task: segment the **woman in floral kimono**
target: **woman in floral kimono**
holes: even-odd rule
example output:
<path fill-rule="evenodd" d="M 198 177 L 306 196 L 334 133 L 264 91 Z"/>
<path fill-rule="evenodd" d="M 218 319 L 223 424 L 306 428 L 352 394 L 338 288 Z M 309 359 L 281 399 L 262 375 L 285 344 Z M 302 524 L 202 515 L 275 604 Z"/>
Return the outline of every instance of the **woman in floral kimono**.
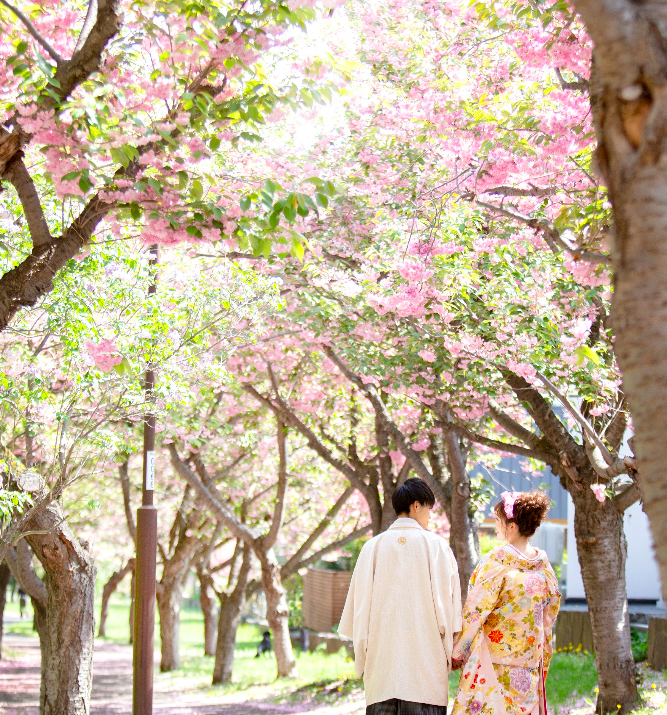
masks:
<path fill-rule="evenodd" d="M 463 628 L 454 647 L 452 668 L 462 668 L 458 693 L 451 715 L 546 715 L 545 681 L 552 653 L 552 627 L 558 612 L 560 601 L 557 579 L 545 553 L 531 546 L 528 541 L 545 517 L 550 505 L 550 497 L 538 490 L 530 492 L 503 492 L 499 503 L 495 507 L 497 536 L 508 542 L 492 550 L 479 563 L 472 576 L 463 614 Z"/>

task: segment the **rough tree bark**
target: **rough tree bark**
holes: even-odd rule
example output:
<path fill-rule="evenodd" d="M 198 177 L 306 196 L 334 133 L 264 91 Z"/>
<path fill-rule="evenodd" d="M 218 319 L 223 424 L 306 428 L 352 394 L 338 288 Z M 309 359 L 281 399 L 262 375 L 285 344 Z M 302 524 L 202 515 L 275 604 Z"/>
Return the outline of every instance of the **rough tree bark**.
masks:
<path fill-rule="evenodd" d="M 3 562 L 0 566 L 0 660 L 2 660 L 2 648 L 3 626 L 3 618 L 6 600 L 7 587 L 8 585 L 11 573 L 8 565 Z"/>
<path fill-rule="evenodd" d="M 161 659 L 160 668 L 163 673 L 180 668 L 179 641 L 180 610 L 182 602 L 185 581 L 191 567 L 193 555 L 197 545 L 197 538 L 194 534 L 181 538 L 172 556 L 163 563 L 163 573 L 157 589 L 157 602 L 160 618 L 161 652 Z"/>
<path fill-rule="evenodd" d="M 242 560 L 236 559 L 240 567 L 236 569 L 234 563 L 230 568 L 227 592 L 219 592 L 220 606 L 215 661 L 213 673 L 213 684 L 229 682 L 232 676 L 237 629 L 239 625 L 249 583 L 249 577 L 252 558 L 252 548 L 246 543 L 242 549 L 243 555 Z"/>
<path fill-rule="evenodd" d="M 461 596 L 464 601 L 466 597 L 470 578 L 480 556 L 479 549 L 479 542 L 476 538 L 477 527 L 470 515 L 470 481 L 466 467 L 466 459 L 460 444 L 458 436 L 453 432 L 444 428 L 443 435 L 452 487 L 451 505 L 449 514 L 450 528 L 450 544 L 458 565 L 461 587 Z"/>
<path fill-rule="evenodd" d="M 103 588 L 98 636 L 105 636 L 105 626 L 108 615 L 109 601 L 111 596 L 116 590 L 128 572 L 134 573 L 135 563 L 135 559 L 131 557 L 128 561 L 120 570 L 113 573 Z"/>
<path fill-rule="evenodd" d="M 663 595 L 667 597 L 667 442 L 664 438 L 664 426 L 667 420 L 667 178 L 667 6 L 658 0 L 574 0 L 575 9 L 579 12 L 594 43 L 594 59 L 590 85 L 590 96 L 598 145 L 597 162 L 608 188 L 614 215 L 612 254 L 614 273 L 614 292 L 612 306 L 612 324 L 616 336 L 615 349 L 623 374 L 623 386 L 629 402 L 635 430 L 635 452 L 638 459 L 645 510 L 650 520 L 662 578 Z"/>
<path fill-rule="evenodd" d="M 44 568 L 44 584 L 46 592 L 46 616 L 44 620 L 43 595 L 32 587 L 23 589 L 31 595 L 35 609 L 35 623 L 38 633 L 43 630 L 40 715 L 88 715 L 90 708 L 90 697 L 92 685 L 92 659 L 94 640 L 94 603 L 95 569 L 92 558 L 85 547 L 77 540 L 66 522 L 58 504 L 53 503 L 33 514 L 27 526 L 28 530 L 24 538 Z M 21 553 L 23 539 L 17 544 L 18 562 L 22 562 Z M 25 577 L 18 582 L 26 583 Z"/>
<path fill-rule="evenodd" d="M 213 578 L 209 572 L 198 566 L 197 572 L 200 588 L 200 603 L 204 621 L 204 654 L 207 656 L 214 656 L 216 652 L 216 647 L 218 627 L 218 619 L 219 615 L 216 606 Z"/>
<path fill-rule="evenodd" d="M 33 609 L 33 629 L 38 635 L 40 644 L 41 666 L 41 671 L 43 675 L 46 664 L 46 632 L 47 592 L 45 584 L 35 571 L 33 564 L 33 553 L 26 541 L 21 539 L 18 543 L 16 548 L 11 547 L 7 549 L 6 556 L 7 563 L 17 583 L 30 598 Z M 42 676 L 40 686 L 41 691 L 40 704 L 44 699 L 44 693 L 45 681 Z"/>

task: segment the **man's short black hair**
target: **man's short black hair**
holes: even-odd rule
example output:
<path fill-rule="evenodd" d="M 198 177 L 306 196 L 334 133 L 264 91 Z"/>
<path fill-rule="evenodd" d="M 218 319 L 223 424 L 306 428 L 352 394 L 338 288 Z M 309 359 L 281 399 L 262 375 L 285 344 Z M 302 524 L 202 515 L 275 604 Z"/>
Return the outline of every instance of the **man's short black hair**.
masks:
<path fill-rule="evenodd" d="M 395 490 L 392 496 L 392 505 L 397 515 L 409 513 L 410 507 L 414 502 L 418 502 L 422 505 L 427 505 L 432 508 L 435 503 L 435 495 L 427 483 L 418 478 L 410 478 L 402 485 Z"/>

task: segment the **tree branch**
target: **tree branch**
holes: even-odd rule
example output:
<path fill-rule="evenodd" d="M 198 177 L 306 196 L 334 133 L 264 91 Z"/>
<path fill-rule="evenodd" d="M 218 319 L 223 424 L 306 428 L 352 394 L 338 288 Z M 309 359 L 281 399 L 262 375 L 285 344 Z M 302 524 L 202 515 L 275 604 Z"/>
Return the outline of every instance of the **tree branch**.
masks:
<path fill-rule="evenodd" d="M 28 18 L 19 10 L 13 6 L 6 0 L 0 0 L 0 4 L 3 5 L 11 11 L 22 23 L 26 28 L 31 36 L 44 48 L 49 55 L 56 63 L 58 65 L 62 63 L 63 59 L 51 45 L 40 34 Z"/>
<path fill-rule="evenodd" d="M 641 490 L 638 482 L 634 482 L 623 491 L 613 497 L 612 501 L 615 507 L 622 513 L 635 503 L 641 499 Z"/>
<path fill-rule="evenodd" d="M 613 455 L 609 451 L 588 421 L 575 406 L 571 404 L 567 397 L 560 392 L 551 381 L 536 370 L 536 375 L 545 386 L 561 403 L 581 426 L 589 439 L 595 446 L 599 450 L 607 465 L 611 465 L 614 461 Z"/>
<path fill-rule="evenodd" d="M 552 252 L 556 255 L 563 251 L 575 260 L 580 260 L 599 265 L 611 265 L 611 257 L 606 255 L 587 251 L 572 247 L 568 245 L 550 221 L 537 219 L 506 208 L 475 199 L 475 203 L 479 206 L 524 224 L 542 233 Z"/>
<path fill-rule="evenodd" d="M 352 485 L 363 493 L 367 485 L 359 477 L 353 469 L 334 456 L 331 452 L 301 420 L 292 412 L 279 394 L 276 397 L 277 405 L 257 391 L 252 385 L 244 384 L 243 389 L 282 418 L 287 423 L 299 431 L 305 438 L 311 448 L 323 459 L 346 477 Z"/>
<path fill-rule="evenodd" d="M 277 438 L 279 457 L 278 482 L 276 497 L 276 501 L 271 526 L 267 534 L 261 538 L 263 547 L 267 549 L 271 548 L 276 542 L 283 520 L 286 493 L 287 489 L 287 460 L 286 437 L 286 428 L 279 416 L 277 419 Z"/>
<path fill-rule="evenodd" d="M 179 456 L 175 445 L 171 442 L 168 446 L 172 463 L 176 471 L 200 496 L 214 515 L 238 538 L 254 547 L 257 536 L 254 531 L 238 520 L 231 510 L 225 503 L 213 487 L 210 491 L 199 478 Z"/>
<path fill-rule="evenodd" d="M 49 230 L 35 185 L 24 163 L 20 151 L 7 164 L 4 171 L 4 177 L 12 183 L 21 202 L 34 248 L 38 249 L 49 244 L 53 239 Z"/>
<path fill-rule="evenodd" d="M 294 554 L 288 560 L 282 568 L 289 571 L 304 555 L 330 525 L 340 510 L 355 490 L 351 487 L 348 487 L 329 510 L 317 526 Z"/>
<path fill-rule="evenodd" d="M 119 473 L 119 477 L 121 484 L 126 521 L 129 533 L 134 543 L 136 544 L 136 526 L 134 520 L 132 509 L 130 493 L 130 482 L 128 468 L 128 461 L 126 458 L 123 463 L 119 465 L 118 469 Z"/>
<path fill-rule="evenodd" d="M 356 530 L 344 538 L 338 541 L 332 543 L 302 561 L 297 563 L 293 563 L 289 569 L 287 567 L 291 560 L 284 565 L 281 570 L 281 577 L 287 578 L 301 569 L 319 561 L 323 556 L 330 552 L 341 548 L 364 535 L 372 529 L 372 524 L 369 524 Z"/>
<path fill-rule="evenodd" d="M 434 477 L 428 469 L 419 455 L 409 444 L 403 433 L 393 421 L 387 412 L 386 408 L 379 396 L 375 387 L 371 384 L 367 385 L 353 372 L 349 368 L 329 346 L 323 346 L 322 350 L 337 366 L 344 376 L 359 388 L 368 398 L 376 413 L 383 422 L 388 432 L 393 438 L 400 450 L 411 463 L 415 471 L 423 480 L 427 482 L 443 506 L 447 503 L 447 496 L 442 486 Z"/>
<path fill-rule="evenodd" d="M 556 67 L 555 69 L 555 73 L 559 81 L 561 88 L 565 90 L 580 91 L 584 93 L 588 92 L 589 84 L 586 80 L 579 78 L 575 81 L 571 82 L 567 81 L 563 76 L 560 68 Z"/>

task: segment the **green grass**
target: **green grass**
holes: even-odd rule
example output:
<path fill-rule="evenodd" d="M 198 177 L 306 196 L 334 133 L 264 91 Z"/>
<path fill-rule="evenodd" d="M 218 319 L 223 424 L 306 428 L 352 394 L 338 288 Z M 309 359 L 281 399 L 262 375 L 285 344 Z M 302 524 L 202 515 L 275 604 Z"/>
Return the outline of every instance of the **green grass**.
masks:
<path fill-rule="evenodd" d="M 569 652 L 562 652 L 554 654 L 549 670 L 546 686 L 547 694 L 547 700 L 550 706 L 557 706 L 564 705 L 581 696 L 593 697 L 593 689 L 597 686 L 597 675 L 594 656 L 588 654 Z"/>
<path fill-rule="evenodd" d="M 30 635 L 34 633 L 32 624 L 33 612 L 28 598 L 28 605 L 24 612 L 24 620 L 4 624 L 4 631 L 10 633 L 25 635 Z M 19 611 L 18 594 L 13 602 L 7 600 L 5 607 L 5 614 L 10 614 L 17 617 L 19 616 Z"/>

